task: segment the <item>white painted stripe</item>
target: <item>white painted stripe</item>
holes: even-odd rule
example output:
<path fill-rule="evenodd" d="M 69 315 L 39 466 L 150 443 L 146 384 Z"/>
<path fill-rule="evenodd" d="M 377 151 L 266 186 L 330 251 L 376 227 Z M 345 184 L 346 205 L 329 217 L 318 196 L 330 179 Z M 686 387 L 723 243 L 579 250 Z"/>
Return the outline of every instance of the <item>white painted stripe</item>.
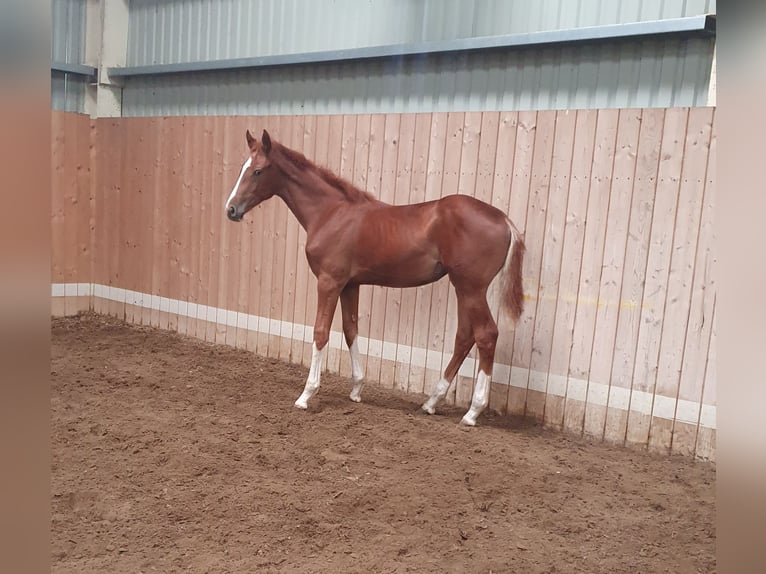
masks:
<path fill-rule="evenodd" d="M 631 393 L 630 410 L 646 415 L 650 415 L 652 411 L 652 395 L 643 391 L 633 390 Z"/>
<path fill-rule="evenodd" d="M 717 429 L 717 410 L 716 406 L 712 405 L 703 404 L 701 408 L 701 414 L 699 424 L 703 427 L 713 429 Z"/>
<path fill-rule="evenodd" d="M 656 395 L 654 398 L 653 416 L 671 420 L 674 418 L 675 412 L 676 402 L 675 398 L 667 397 L 660 395 Z"/>
<path fill-rule="evenodd" d="M 567 381 L 567 377 L 560 375 L 549 374 L 548 378 L 547 389 L 549 394 L 561 397 L 566 397 Z"/>
<path fill-rule="evenodd" d="M 648 392 L 603 384 L 598 382 L 533 371 L 522 367 L 494 364 L 493 380 L 498 383 L 545 392 L 547 384 L 547 394 L 602 405 L 622 410 L 628 410 L 665 419 L 695 424 L 699 415 L 699 426 L 716 429 L 717 406 L 682 400 L 661 396 L 655 397 Z M 131 304 L 139 307 L 165 310 L 185 317 L 202 319 L 265 334 L 281 335 L 294 340 L 313 342 L 313 326 L 303 325 L 172 299 L 99 284 L 72 284 L 52 283 L 51 297 L 78 296 L 83 293 L 103 299 Z M 360 354 L 392 361 L 409 358 L 409 364 L 442 372 L 451 357 L 451 353 L 396 344 L 359 336 L 357 340 Z M 331 331 L 330 346 L 336 349 L 345 349 L 345 341 L 341 332 Z M 463 376 L 472 377 L 477 361 L 469 356 L 459 372 Z"/>
<path fill-rule="evenodd" d="M 610 387 L 608 403 L 608 407 L 623 410 L 627 410 L 629 405 L 630 397 L 630 390 L 622 387 L 614 386 Z"/>
<path fill-rule="evenodd" d="M 587 381 L 570 377 L 568 378 L 567 397 L 569 399 L 585 402 L 587 394 Z"/>
<path fill-rule="evenodd" d="M 225 209 L 228 209 L 229 203 L 234 197 L 247 169 L 252 163 L 252 159 L 253 158 L 249 157 L 244 163 L 241 169 L 240 175 L 227 199 L 225 205 Z"/>
<path fill-rule="evenodd" d="M 700 406 L 699 404 L 688 400 L 678 399 L 676 407 L 675 420 L 681 422 L 692 424 L 698 424 Z"/>

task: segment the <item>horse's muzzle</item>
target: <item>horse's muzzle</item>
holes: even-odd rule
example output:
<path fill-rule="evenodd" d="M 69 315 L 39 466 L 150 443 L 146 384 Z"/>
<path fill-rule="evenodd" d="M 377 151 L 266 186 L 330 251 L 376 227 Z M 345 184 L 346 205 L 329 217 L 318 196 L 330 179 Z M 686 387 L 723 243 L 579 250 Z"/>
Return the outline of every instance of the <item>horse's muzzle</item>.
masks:
<path fill-rule="evenodd" d="M 238 222 L 242 221 L 243 213 L 236 206 L 230 205 L 226 212 L 228 217 L 231 221 Z"/>

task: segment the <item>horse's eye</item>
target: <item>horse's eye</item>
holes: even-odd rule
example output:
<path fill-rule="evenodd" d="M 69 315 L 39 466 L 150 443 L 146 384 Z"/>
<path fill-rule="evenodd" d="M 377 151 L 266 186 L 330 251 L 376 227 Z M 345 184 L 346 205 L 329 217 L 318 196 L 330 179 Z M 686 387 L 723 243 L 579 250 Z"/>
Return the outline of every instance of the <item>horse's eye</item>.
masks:
<path fill-rule="evenodd" d="M 254 175 L 257 176 L 258 176 L 262 173 L 262 169 L 255 169 L 254 171 Z"/>

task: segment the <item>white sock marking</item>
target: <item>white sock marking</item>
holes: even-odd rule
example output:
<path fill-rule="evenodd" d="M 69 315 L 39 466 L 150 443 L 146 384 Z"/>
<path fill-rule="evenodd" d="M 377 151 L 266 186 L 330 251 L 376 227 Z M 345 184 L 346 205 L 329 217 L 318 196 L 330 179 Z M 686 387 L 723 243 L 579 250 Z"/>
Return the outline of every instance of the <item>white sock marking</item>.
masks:
<path fill-rule="evenodd" d="M 361 392 L 363 385 L 363 381 L 364 373 L 362 367 L 358 348 L 357 339 L 355 338 L 349 349 L 351 357 L 351 365 L 353 385 L 352 390 L 350 395 L 350 399 L 355 402 L 361 402 Z"/>
<path fill-rule="evenodd" d="M 441 400 L 443 400 L 449 389 L 451 383 L 442 377 L 438 382 L 429 399 L 423 404 L 422 409 L 429 414 L 435 414 L 435 408 Z"/>
<path fill-rule="evenodd" d="M 245 172 L 250 166 L 252 163 L 252 159 L 250 156 L 244 163 L 241 170 L 239 177 L 232 190 L 227 200 L 225 205 L 225 209 L 228 209 L 230 201 L 233 199 L 236 194 L 238 188 L 244 176 Z"/>
<path fill-rule="evenodd" d="M 478 417 L 488 404 L 489 400 L 489 395 L 491 376 L 483 372 L 485 371 L 479 371 L 472 399 L 471 407 L 461 420 L 462 423 L 469 426 L 475 426 Z"/>
<path fill-rule="evenodd" d="M 326 345 L 320 350 L 317 349 L 316 344 L 313 345 L 312 360 L 310 370 L 305 386 L 304 391 L 296 401 L 295 406 L 302 409 L 307 409 L 309 400 L 315 395 L 319 388 L 320 384 L 321 371 L 324 355 L 327 349 L 328 345 Z"/>

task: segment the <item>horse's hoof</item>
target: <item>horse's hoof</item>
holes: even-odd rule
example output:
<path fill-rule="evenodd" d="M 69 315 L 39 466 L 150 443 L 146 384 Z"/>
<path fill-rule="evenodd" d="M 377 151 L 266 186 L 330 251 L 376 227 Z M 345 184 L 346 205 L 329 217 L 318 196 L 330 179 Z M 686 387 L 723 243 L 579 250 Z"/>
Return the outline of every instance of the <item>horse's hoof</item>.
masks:
<path fill-rule="evenodd" d="M 296 400 L 294 404 L 295 407 L 302 410 L 306 410 L 308 406 L 306 402 L 301 402 L 300 400 Z"/>
<path fill-rule="evenodd" d="M 476 426 L 476 419 L 472 418 L 467 414 L 461 419 L 460 424 L 464 426 L 472 427 Z"/>
<path fill-rule="evenodd" d="M 352 394 L 349 397 L 351 401 L 355 402 L 356 403 L 361 403 L 362 401 L 361 396 L 356 396 Z"/>
<path fill-rule="evenodd" d="M 421 409 L 426 413 L 430 415 L 436 414 L 435 413 L 435 408 L 430 406 L 426 404 L 428 403 L 422 405 Z"/>

